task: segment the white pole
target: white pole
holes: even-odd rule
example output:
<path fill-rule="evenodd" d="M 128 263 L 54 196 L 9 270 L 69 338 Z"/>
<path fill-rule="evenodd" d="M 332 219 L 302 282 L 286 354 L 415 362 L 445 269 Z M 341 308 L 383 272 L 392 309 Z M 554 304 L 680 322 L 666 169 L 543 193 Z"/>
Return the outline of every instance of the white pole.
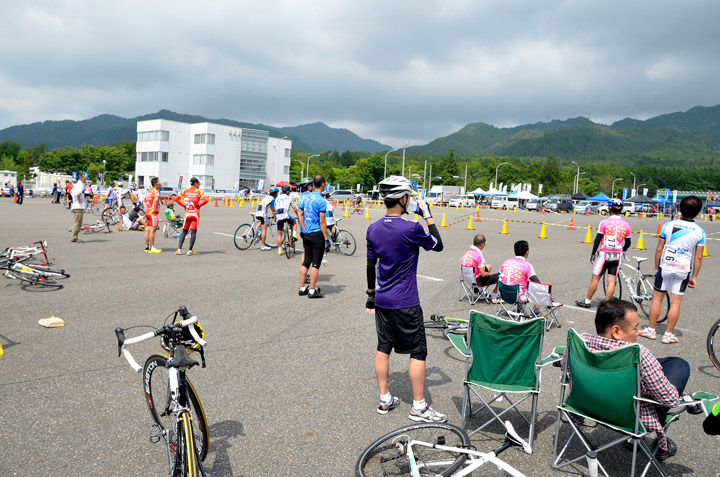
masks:
<path fill-rule="evenodd" d="M 400 174 L 404 177 L 405 176 L 404 172 L 405 160 L 405 150 L 408 143 L 408 141 L 404 141 L 403 149 L 402 164 L 402 174 Z"/>
<path fill-rule="evenodd" d="M 387 152 L 385 156 L 384 177 L 383 175 L 384 180 L 387 176 L 387 159 L 389 154 L 397 150 L 397 148 L 396 148 Z"/>

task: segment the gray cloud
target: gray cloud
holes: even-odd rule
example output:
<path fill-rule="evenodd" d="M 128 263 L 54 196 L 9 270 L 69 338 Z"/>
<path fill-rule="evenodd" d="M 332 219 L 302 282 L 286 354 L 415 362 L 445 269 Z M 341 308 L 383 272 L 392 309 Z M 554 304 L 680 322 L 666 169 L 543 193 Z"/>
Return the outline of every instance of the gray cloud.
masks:
<path fill-rule="evenodd" d="M 457 0 L 400 2 L 272 1 L 250 4 L 232 1 L 89 2 L 60 0 L 40 2 L 9 2 L 0 21 L 0 63 L 0 128 L 47 119 L 84 119 L 104 112 L 130 117 L 166 108 L 186 113 L 264 123 L 278 126 L 320 121 L 396 146 L 406 139 L 418 145 L 478 121 L 501 126 L 584 115 L 603 123 L 627 117 L 640 118 L 719 103 L 720 41 L 714 23 L 720 16 L 719 1 L 588 2 L 576 0 L 474 1 Z"/>

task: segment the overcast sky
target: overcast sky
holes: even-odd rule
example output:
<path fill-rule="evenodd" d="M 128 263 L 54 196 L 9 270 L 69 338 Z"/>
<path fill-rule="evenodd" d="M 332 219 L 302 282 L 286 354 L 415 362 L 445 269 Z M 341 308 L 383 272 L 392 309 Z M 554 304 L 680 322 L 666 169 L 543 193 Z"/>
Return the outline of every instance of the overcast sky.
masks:
<path fill-rule="evenodd" d="M 606 124 L 630 116 L 641 120 L 660 114 L 720 104 L 720 1 L 477 0 L 407 1 L 377 0 L 204 1 L 128 0 L 116 2 L 75 0 L 23 1 L 3 0 L 0 25 L 0 128 L 46 120 L 83 119 L 106 113 L 132 117 L 167 109 L 183 113 L 287 127 L 319 121 L 397 147 L 405 140 L 421 145 L 475 122 L 506 126 L 581 116 Z"/>

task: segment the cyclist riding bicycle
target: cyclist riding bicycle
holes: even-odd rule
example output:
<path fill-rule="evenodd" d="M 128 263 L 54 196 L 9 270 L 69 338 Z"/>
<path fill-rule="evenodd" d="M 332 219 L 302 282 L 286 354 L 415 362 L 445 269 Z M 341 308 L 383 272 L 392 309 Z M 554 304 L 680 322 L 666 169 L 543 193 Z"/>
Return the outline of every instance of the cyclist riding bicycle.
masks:
<path fill-rule="evenodd" d="M 620 268 L 622 255 L 628 250 L 631 244 L 631 226 L 620 217 L 623 207 L 623 202 L 616 197 L 608 201 L 609 218 L 604 220 L 599 224 L 592 251 L 590 261 L 593 267 L 591 282 L 585 299 L 576 301 L 576 305 L 585 308 L 590 308 L 593 295 L 596 291 L 602 275 L 608 273 L 608 284 L 605 298 L 609 300 L 613 295 L 615 288 L 617 274 Z"/>
<path fill-rule="evenodd" d="M 264 251 L 271 250 L 271 246 L 266 245 L 266 238 L 267 228 L 272 217 L 276 215 L 275 210 L 275 200 L 277 197 L 280 189 L 276 187 L 269 187 L 269 195 L 265 196 L 260 202 L 257 207 L 257 211 L 256 218 L 261 224 L 262 229 L 261 234 L 261 246 L 260 250 Z M 267 213 L 272 210 L 272 214 Z"/>
<path fill-rule="evenodd" d="M 290 209 L 294 209 L 297 215 L 297 211 L 290 196 L 291 187 L 287 184 L 282 186 L 281 190 L 282 192 L 275 201 L 275 208 L 277 220 L 277 235 L 278 255 L 283 255 L 282 244 L 282 234 L 286 222 L 289 222 L 287 226 L 291 227 L 293 240 L 298 240 L 297 231 L 297 223 L 290 213 Z"/>

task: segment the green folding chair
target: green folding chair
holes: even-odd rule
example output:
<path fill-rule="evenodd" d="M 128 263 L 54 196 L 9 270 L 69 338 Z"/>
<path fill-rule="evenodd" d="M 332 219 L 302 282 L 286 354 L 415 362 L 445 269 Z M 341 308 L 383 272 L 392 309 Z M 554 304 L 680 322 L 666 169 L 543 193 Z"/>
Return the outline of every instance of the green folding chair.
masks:
<path fill-rule="evenodd" d="M 633 449 L 631 476 L 634 476 L 638 447 L 649 460 L 642 474 L 646 473 L 650 465 L 654 466 L 662 476 L 667 475 L 643 439 L 647 432 L 640 420 L 640 401 L 655 402 L 641 396 L 641 376 L 640 345 L 634 344 L 610 351 L 594 352 L 588 349 L 582 339 L 572 327 L 568 332 L 566 351 L 567 358 L 563 366 L 561 395 L 554 442 L 553 467 L 558 469 L 586 459 L 586 454 L 559 464 L 574 437 L 578 437 L 588 453 L 599 453 L 628 440 L 632 441 Z M 584 419 L 595 421 L 601 426 L 619 433 L 620 437 L 596 448 L 574 419 Z M 558 454 L 559 436 L 562 416 L 572 428 L 572 433 L 562 449 Z M 598 467 L 604 475 L 609 475 L 598 461 Z"/>
<path fill-rule="evenodd" d="M 506 316 L 515 321 L 521 321 L 534 317 L 527 307 L 525 302 L 521 301 L 520 296 L 520 285 L 509 285 L 498 280 L 498 290 L 501 299 L 496 310 L 496 316 L 501 317 Z"/>
<path fill-rule="evenodd" d="M 502 416 L 512 409 L 516 411 L 529 426 L 529 434 L 528 443 L 532 449 L 534 436 L 538 397 L 540 390 L 540 376 L 542 367 L 560 359 L 560 355 L 551 356 L 544 360 L 541 359 L 545 328 L 545 318 L 536 318 L 521 322 L 512 321 L 491 316 L 475 311 L 471 311 L 467 337 L 466 372 L 462 418 L 464 427 L 469 418 L 477 415 L 484 410 L 488 410 L 490 419 L 468 434 L 472 435 L 496 421 L 503 427 Z M 527 399 L 531 400 L 530 420 L 518 409 L 518 405 Z M 503 402 L 507 402 L 508 407 L 498 412 L 490 405 L 494 403 L 498 406 Z M 472 409 L 471 393 L 482 403 L 476 409 Z M 483 394 L 491 395 L 484 398 Z"/>

